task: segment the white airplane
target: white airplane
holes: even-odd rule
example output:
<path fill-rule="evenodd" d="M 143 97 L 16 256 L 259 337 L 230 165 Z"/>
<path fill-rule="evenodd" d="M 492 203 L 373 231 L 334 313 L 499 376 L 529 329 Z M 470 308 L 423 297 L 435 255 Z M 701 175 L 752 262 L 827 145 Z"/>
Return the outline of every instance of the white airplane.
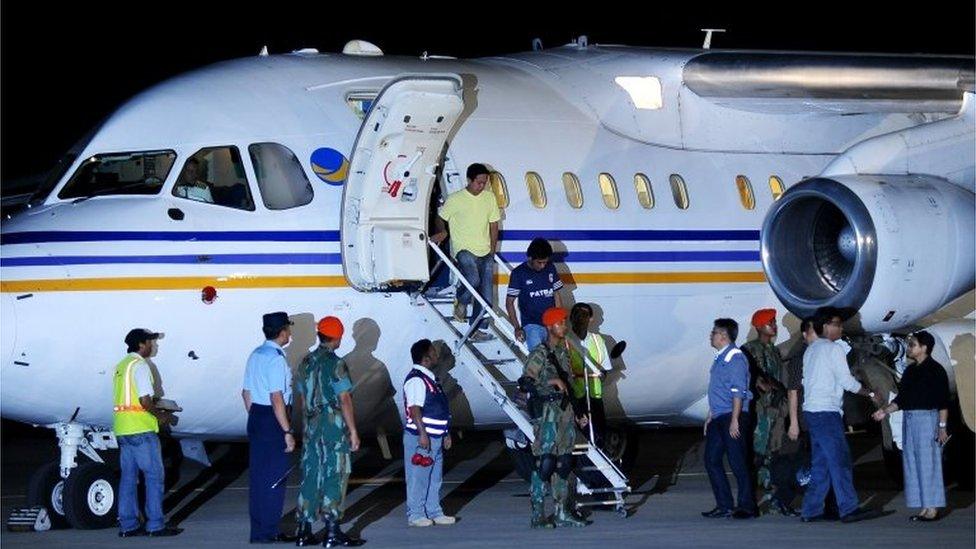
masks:
<path fill-rule="evenodd" d="M 704 420 L 711 350 L 706 338 L 715 317 L 734 317 L 745 330 L 754 309 L 777 307 L 785 342 L 802 316 L 824 305 L 855 307 L 865 334 L 889 334 L 924 324 L 940 339 L 936 358 L 955 376 L 972 376 L 974 257 L 974 74 L 972 58 L 650 49 L 588 45 L 584 37 L 565 47 L 476 60 L 388 57 L 366 42 L 351 42 L 340 55 L 306 50 L 223 62 L 164 82 L 131 99 L 72 149 L 26 210 L 2 221 L 2 320 L 0 415 L 57 430 L 62 457 L 36 473 L 31 493 L 54 510 L 54 518 L 78 527 L 109 526 L 114 520 L 114 477 L 97 452 L 112 448 L 112 368 L 125 353 L 123 337 L 134 326 L 165 332 L 155 364 L 161 393 L 183 407 L 173 431 L 187 455 L 206 461 L 200 441 L 244 438 L 246 416 L 239 397 L 245 358 L 261 341 L 261 314 L 286 310 L 298 324 L 288 355 L 294 366 L 314 343 L 314 320 L 332 313 L 349 329 L 339 353 L 348 355 L 361 428 L 381 434 L 399 432 L 401 383 L 410 366 L 409 345 L 419 338 L 459 340 L 431 302 L 415 294 L 432 277 L 426 237 L 435 198 L 463 188 L 465 166 L 480 161 L 492 168 L 492 187 L 503 209 L 500 259 L 517 265 L 532 237 L 553 240 L 568 299 L 597 304 L 601 332 L 630 344 L 605 397 L 611 423 L 635 426 L 690 425 Z M 500 428 L 512 422 L 472 368 L 454 367 L 454 407 L 460 428 Z M 514 380 L 521 367 L 498 360 L 499 374 Z M 892 380 L 892 372 L 877 361 L 873 375 Z M 502 355 L 503 337 L 482 354 Z M 503 297 L 507 274 L 500 265 L 498 290 Z M 966 411 L 973 397 L 959 386 Z M 90 459 L 76 466 L 79 449 Z"/>

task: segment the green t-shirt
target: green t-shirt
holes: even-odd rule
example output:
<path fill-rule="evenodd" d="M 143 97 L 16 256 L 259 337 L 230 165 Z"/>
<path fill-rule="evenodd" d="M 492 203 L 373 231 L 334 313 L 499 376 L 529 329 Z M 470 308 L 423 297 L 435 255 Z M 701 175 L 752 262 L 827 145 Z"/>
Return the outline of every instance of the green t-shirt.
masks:
<path fill-rule="evenodd" d="M 439 216 L 449 223 L 453 256 L 465 249 L 479 257 L 487 255 L 491 252 L 489 224 L 500 220 L 501 216 L 494 193 L 487 187 L 476 196 L 470 193 L 466 188 L 451 194 L 439 212 Z"/>

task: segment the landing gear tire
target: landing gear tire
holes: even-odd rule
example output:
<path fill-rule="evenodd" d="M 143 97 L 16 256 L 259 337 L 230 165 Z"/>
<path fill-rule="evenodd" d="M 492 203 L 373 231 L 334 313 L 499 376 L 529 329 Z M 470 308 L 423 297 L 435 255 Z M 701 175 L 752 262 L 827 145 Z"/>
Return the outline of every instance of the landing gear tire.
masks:
<path fill-rule="evenodd" d="M 73 528 L 80 529 L 102 529 L 116 525 L 118 501 L 118 475 L 107 465 L 95 462 L 80 464 L 65 482 L 63 497 L 65 515 Z"/>
<path fill-rule="evenodd" d="M 51 521 L 52 529 L 64 529 L 71 526 L 64 512 L 63 495 L 65 480 L 60 477 L 60 462 L 51 462 L 40 467 L 32 476 L 29 482 L 27 500 L 28 506 L 43 506 L 47 511 Z"/>
<path fill-rule="evenodd" d="M 638 450 L 638 437 L 636 432 L 632 430 L 628 431 L 623 429 L 609 428 L 605 434 L 604 447 L 604 453 L 622 469 L 625 473 L 631 470 L 635 464 Z"/>

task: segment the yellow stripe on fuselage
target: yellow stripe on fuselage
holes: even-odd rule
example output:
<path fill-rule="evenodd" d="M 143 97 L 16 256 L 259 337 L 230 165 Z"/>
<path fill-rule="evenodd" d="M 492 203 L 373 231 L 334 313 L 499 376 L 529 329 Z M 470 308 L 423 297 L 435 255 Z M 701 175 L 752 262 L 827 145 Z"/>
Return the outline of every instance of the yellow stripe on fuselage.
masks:
<path fill-rule="evenodd" d="M 200 290 L 207 286 L 212 286 L 218 289 L 311 288 L 326 288 L 347 287 L 345 277 L 338 275 L 321 276 L 248 276 L 226 277 L 135 277 L 17 280 L 0 282 L 0 292 L 13 293 L 87 291 L 185 290 Z M 560 275 L 565 284 L 676 284 L 731 283 L 761 283 L 767 281 L 763 272 L 638 272 L 604 273 L 564 273 Z M 499 285 L 508 284 L 509 275 L 502 274 L 495 277 Z"/>

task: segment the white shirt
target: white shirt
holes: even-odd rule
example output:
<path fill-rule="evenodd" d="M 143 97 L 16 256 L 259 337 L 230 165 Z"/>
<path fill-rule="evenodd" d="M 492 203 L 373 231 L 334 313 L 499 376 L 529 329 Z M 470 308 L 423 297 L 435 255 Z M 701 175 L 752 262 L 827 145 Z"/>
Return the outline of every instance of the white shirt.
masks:
<path fill-rule="evenodd" d="M 153 384 L 148 363 L 143 359 L 136 363 L 134 367 L 133 376 L 136 392 L 139 397 L 148 396 L 152 396 L 154 393 Z"/>
<path fill-rule="evenodd" d="M 407 407 L 418 406 L 422 408 L 424 405 L 426 397 L 426 386 L 423 380 L 415 377 L 408 380 L 404 385 L 404 391 Z M 423 366 L 415 364 L 412 368 L 421 372 L 432 380 L 436 380 L 435 376 L 430 370 Z"/>
<path fill-rule="evenodd" d="M 820 338 L 808 346 L 803 356 L 803 412 L 833 412 L 842 413 L 843 391 L 855 393 L 861 390 L 861 385 L 851 374 L 846 361 L 846 354 L 843 348 L 826 338 Z"/>

